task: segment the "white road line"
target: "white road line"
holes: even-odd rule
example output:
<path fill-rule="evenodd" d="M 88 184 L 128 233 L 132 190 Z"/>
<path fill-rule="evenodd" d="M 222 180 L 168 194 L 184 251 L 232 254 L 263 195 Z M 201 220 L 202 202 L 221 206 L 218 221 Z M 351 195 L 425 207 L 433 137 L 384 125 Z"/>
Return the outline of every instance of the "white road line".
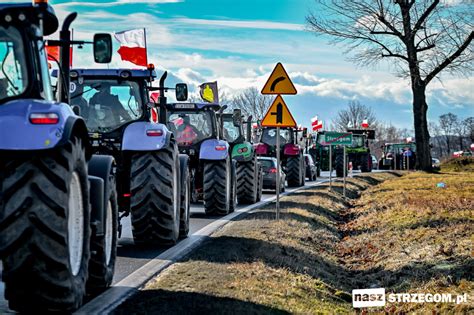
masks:
<path fill-rule="evenodd" d="M 273 202 L 277 198 L 274 196 L 260 202 L 237 210 L 233 213 L 221 218 L 217 219 L 171 248 L 162 253 L 114 285 L 109 289 L 85 305 L 73 314 L 81 315 L 104 314 L 109 313 L 142 287 L 152 278 L 163 270 L 189 253 L 198 246 L 208 237 L 217 230 L 236 218 L 252 210 Z M 310 184 L 306 186 L 287 190 L 287 192 L 280 194 L 284 196 L 294 192 L 323 184 L 329 182 L 329 180 L 325 180 Z"/>

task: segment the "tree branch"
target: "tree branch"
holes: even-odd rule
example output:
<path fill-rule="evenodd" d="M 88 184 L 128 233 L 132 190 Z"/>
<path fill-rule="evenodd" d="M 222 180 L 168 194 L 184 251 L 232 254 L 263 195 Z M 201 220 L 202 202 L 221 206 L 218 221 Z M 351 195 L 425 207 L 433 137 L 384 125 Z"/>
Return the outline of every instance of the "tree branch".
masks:
<path fill-rule="evenodd" d="M 419 52 L 420 52 L 431 49 L 435 47 L 435 44 L 431 44 L 429 45 L 421 48 L 417 48 L 416 51 Z"/>
<path fill-rule="evenodd" d="M 422 15 L 416 23 L 410 35 L 410 38 L 414 38 L 413 37 L 417 32 L 426 20 L 436 7 L 439 4 L 440 0 L 434 0 L 434 1 L 427 9 Z"/>
<path fill-rule="evenodd" d="M 425 79 L 426 84 L 428 84 L 432 79 L 457 58 L 462 54 L 462 53 L 469 45 L 474 38 L 474 32 L 471 31 L 470 35 L 468 36 L 464 42 L 452 55 L 448 57 L 440 64 L 429 74 L 427 76 Z"/>
<path fill-rule="evenodd" d="M 399 54 L 390 53 L 388 54 L 383 54 L 380 56 L 385 57 L 395 57 L 400 58 L 408 62 L 408 58 L 404 56 Z"/>

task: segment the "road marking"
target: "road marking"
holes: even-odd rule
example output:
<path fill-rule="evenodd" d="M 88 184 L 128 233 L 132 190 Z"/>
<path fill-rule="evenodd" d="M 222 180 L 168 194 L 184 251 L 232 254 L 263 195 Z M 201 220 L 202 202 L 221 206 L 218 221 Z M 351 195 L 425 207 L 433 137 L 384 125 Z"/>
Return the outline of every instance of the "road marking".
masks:
<path fill-rule="evenodd" d="M 217 219 L 169 249 L 152 259 L 147 263 L 117 283 L 74 313 L 78 315 L 101 314 L 108 314 L 141 288 L 151 279 L 157 275 L 162 271 L 188 254 L 199 245 L 213 233 L 234 219 L 252 210 L 263 206 L 275 201 L 276 196 L 274 196 L 255 204 L 244 207 L 224 217 Z M 281 196 L 285 196 L 297 191 L 328 183 L 328 179 L 322 181 L 313 183 L 306 186 L 290 189 Z"/>

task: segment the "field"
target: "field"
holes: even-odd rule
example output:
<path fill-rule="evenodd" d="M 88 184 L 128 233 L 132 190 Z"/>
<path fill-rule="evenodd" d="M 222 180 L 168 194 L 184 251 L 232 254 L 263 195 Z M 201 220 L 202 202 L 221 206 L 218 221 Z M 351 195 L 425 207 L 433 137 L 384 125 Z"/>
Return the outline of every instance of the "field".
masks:
<path fill-rule="evenodd" d="M 273 205 L 269 205 L 226 226 L 184 260 L 168 268 L 131 299 L 117 309 L 115 314 L 164 313 L 201 313 L 205 312 L 228 313 L 353 313 L 351 291 L 358 288 L 384 287 L 388 293 L 436 293 L 467 294 L 472 298 L 466 303 L 457 305 L 453 303 L 387 303 L 385 308 L 366 309 L 371 312 L 403 312 L 468 313 L 474 310 L 472 299 L 474 292 L 473 230 L 474 189 L 473 160 L 467 162 L 451 161 L 444 165 L 439 173 L 376 173 L 348 179 L 348 200 L 343 200 L 341 183 L 335 184 L 331 192 L 326 184 L 302 191 L 282 199 L 282 220 L 274 221 Z"/>

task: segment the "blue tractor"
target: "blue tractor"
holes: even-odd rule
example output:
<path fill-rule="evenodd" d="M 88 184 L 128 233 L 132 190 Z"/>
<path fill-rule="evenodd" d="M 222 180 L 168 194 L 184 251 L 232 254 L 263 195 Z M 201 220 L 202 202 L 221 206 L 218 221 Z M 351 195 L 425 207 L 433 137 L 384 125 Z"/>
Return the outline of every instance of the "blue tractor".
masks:
<path fill-rule="evenodd" d="M 168 126 L 175 135 L 181 153 L 189 156 L 192 196 L 193 201 L 203 200 L 205 213 L 209 215 L 225 215 L 234 210 L 236 205 L 236 165 L 231 156 L 230 146 L 223 136 L 223 122 L 218 118 L 225 108 L 217 104 L 181 103 L 167 105 Z"/>
<path fill-rule="evenodd" d="M 80 116 L 76 115 L 68 104 L 69 68 L 69 50 L 71 45 L 86 43 L 70 40 L 69 27 L 76 17 L 75 12 L 66 18 L 60 32 L 60 40 L 48 41 L 49 46 L 60 46 L 60 59 L 58 63 L 61 70 L 57 100 L 53 94 L 43 36 L 52 35 L 58 28 L 59 22 L 52 8 L 43 0 L 36 4 L 0 4 L 0 227 L 0 258 L 3 264 L 2 279 L 5 283 L 5 296 L 11 309 L 25 313 L 72 312 L 81 305 L 86 293 L 100 291 L 110 285 L 114 270 L 117 235 L 116 231 L 117 203 L 115 187 L 114 160 L 111 156 L 94 157 L 85 122 Z M 96 62 L 105 63 L 110 62 L 112 45 L 110 34 L 95 34 L 94 39 L 94 55 Z"/>
<path fill-rule="evenodd" d="M 119 210 L 124 217 L 131 214 L 132 230 L 135 243 L 145 245 L 174 245 L 180 236 L 186 237 L 189 230 L 189 179 L 188 156 L 179 154 L 175 138 L 165 125 L 158 122 L 158 105 L 149 97 L 150 91 L 157 89 L 151 86 L 156 77 L 155 69 L 151 68 L 142 70 L 118 69 L 73 69 L 70 74 L 71 104 L 81 115 L 86 122 L 94 154 L 113 156 L 117 164 L 117 186 Z M 163 87 L 166 73 L 161 80 L 161 92 L 168 88 Z M 178 90 L 182 85 L 177 84 Z"/>

